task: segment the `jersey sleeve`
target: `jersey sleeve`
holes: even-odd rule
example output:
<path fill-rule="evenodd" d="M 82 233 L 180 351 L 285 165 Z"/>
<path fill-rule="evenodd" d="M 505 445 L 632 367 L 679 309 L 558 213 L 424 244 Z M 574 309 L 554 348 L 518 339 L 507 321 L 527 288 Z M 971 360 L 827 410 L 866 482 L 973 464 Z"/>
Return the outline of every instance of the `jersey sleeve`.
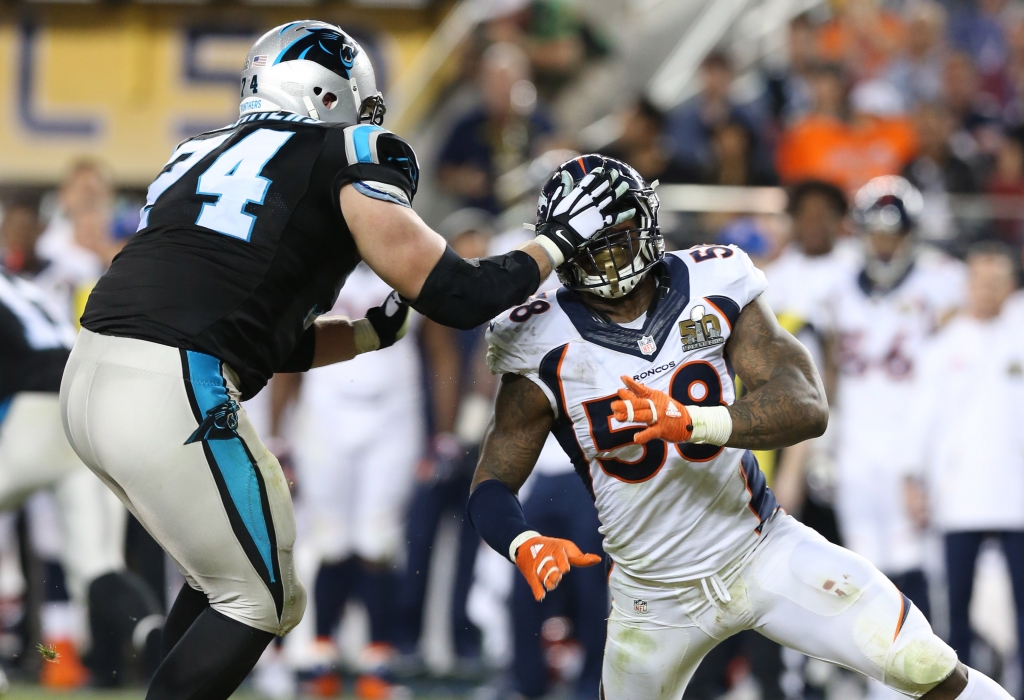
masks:
<path fill-rule="evenodd" d="M 766 290 L 768 286 L 767 278 L 763 272 L 755 266 L 748 255 L 735 245 L 699 246 L 676 254 L 685 259 L 690 269 L 691 280 L 696 288 L 715 290 L 707 299 L 717 305 L 729 319 L 730 323 L 735 323 L 736 317 L 743 308 Z"/>
<path fill-rule="evenodd" d="M 345 127 L 342 132 L 344 141 L 345 163 L 335 178 L 333 188 L 336 201 L 342 186 L 351 183 L 360 193 L 373 198 L 406 206 L 410 206 L 418 187 L 419 169 L 417 158 L 411 146 L 398 136 L 379 126 L 368 124 L 362 124 Z"/>
<path fill-rule="evenodd" d="M 540 377 L 541 365 L 549 354 L 562 348 L 548 327 L 550 319 L 543 316 L 552 312 L 553 305 L 541 295 L 529 298 L 525 304 L 505 312 L 490 323 L 486 336 L 488 345 L 486 359 L 491 374 L 516 374 L 532 380 L 544 392 L 557 418 L 558 408 L 556 398 L 551 389 Z"/>

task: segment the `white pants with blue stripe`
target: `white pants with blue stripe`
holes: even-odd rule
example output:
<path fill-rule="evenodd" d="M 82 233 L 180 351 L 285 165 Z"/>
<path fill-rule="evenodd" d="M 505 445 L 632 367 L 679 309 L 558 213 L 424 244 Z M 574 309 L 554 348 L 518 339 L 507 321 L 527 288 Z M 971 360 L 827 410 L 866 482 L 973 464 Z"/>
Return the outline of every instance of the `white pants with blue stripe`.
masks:
<path fill-rule="evenodd" d="M 99 335 L 82 329 L 66 368 L 60 395 L 66 433 L 77 454 L 111 488 L 178 565 L 191 587 L 206 593 L 214 610 L 242 623 L 275 634 L 285 634 L 300 621 L 305 605 L 305 592 L 295 574 L 292 555 L 295 536 L 295 520 L 287 482 L 276 458 L 265 448 L 240 405 L 234 372 L 214 357 L 140 340 Z"/>

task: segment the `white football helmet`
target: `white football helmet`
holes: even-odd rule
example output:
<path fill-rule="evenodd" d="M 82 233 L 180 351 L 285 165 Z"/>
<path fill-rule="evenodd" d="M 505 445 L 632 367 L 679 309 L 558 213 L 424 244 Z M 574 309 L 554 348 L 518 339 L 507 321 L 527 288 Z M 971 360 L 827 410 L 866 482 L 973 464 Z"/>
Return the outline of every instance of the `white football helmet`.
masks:
<path fill-rule="evenodd" d="M 240 113 L 244 115 L 256 112 L 287 111 L 331 123 L 382 123 L 385 110 L 384 101 L 376 86 L 373 68 L 368 57 L 359 44 L 336 25 L 312 20 L 304 20 L 279 26 L 264 34 L 250 49 L 242 71 Z"/>

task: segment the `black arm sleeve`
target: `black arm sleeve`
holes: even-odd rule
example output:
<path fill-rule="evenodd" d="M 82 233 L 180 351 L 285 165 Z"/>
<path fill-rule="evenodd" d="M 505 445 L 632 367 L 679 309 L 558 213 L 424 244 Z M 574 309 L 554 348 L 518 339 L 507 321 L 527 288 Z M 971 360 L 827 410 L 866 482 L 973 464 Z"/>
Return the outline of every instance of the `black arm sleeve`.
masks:
<path fill-rule="evenodd" d="M 311 324 L 303 333 L 300 338 L 292 354 L 274 371 L 288 373 L 308 371 L 312 366 L 315 349 L 315 328 Z"/>
<path fill-rule="evenodd" d="M 537 263 L 529 254 L 522 251 L 513 251 L 504 255 L 480 259 L 464 260 L 453 251 L 451 247 L 447 247 L 441 258 L 429 274 L 417 299 L 411 303 L 413 308 L 437 323 L 462 330 L 470 330 L 486 322 L 510 307 L 524 302 L 540 285 L 540 272 Z"/>

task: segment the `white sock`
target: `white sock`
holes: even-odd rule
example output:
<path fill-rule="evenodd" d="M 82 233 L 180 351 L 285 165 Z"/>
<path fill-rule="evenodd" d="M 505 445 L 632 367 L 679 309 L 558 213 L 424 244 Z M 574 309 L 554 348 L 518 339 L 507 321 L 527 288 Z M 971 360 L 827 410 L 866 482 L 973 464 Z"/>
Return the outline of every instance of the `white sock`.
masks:
<path fill-rule="evenodd" d="M 982 673 L 968 666 L 968 679 L 966 687 L 956 700 L 1013 700 L 1012 696 L 996 682 Z"/>

